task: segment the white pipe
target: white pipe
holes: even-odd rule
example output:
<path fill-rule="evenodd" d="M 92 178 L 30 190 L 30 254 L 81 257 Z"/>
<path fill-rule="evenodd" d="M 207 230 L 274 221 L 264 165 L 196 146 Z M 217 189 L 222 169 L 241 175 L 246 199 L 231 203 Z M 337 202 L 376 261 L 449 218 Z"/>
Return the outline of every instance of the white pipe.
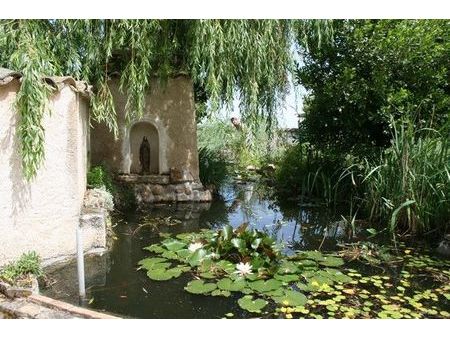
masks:
<path fill-rule="evenodd" d="M 78 278 L 79 292 L 80 300 L 84 299 L 86 295 L 85 288 L 85 280 L 84 259 L 83 248 L 82 231 L 80 227 L 81 226 L 77 226 L 76 232 L 77 252 L 77 262 Z"/>

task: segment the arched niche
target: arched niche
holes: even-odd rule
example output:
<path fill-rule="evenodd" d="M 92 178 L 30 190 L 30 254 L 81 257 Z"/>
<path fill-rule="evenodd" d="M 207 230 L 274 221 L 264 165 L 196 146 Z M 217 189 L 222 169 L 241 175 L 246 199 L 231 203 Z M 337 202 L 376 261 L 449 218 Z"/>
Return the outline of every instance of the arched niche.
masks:
<path fill-rule="evenodd" d="M 130 169 L 130 173 L 137 174 L 141 174 L 141 167 L 139 157 L 140 146 L 143 140 L 144 136 L 147 138 L 150 144 L 150 174 L 159 174 L 159 160 L 159 134 L 157 129 L 152 123 L 146 122 L 138 122 L 131 127 L 130 132 L 129 141 L 130 139 L 130 152 L 131 158 Z"/>

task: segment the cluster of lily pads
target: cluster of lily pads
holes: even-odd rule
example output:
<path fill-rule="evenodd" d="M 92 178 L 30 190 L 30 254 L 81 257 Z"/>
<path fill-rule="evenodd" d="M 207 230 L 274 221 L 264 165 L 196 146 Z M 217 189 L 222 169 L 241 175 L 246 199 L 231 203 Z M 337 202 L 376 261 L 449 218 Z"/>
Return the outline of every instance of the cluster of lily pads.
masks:
<path fill-rule="evenodd" d="M 340 257 L 334 254 L 326 254 L 316 251 L 300 251 L 288 256 L 283 254 L 278 243 L 266 234 L 255 230 L 248 230 L 245 225 L 235 229 L 227 225 L 219 231 L 203 230 L 197 233 L 184 233 L 176 235 L 162 234 L 162 242 L 144 248 L 154 254 L 140 261 L 139 268 L 146 270 L 148 278 L 157 281 L 166 281 L 189 272 L 193 279 L 183 288 L 189 293 L 208 296 L 234 297 L 242 309 L 256 316 L 294 318 L 413 318 L 431 317 L 449 318 L 450 314 L 439 305 L 448 303 L 450 296 L 450 273 L 449 266 L 429 258 L 426 262 L 426 268 L 439 271 L 441 280 L 433 284 L 433 289 L 422 291 L 411 291 L 410 287 L 414 276 L 406 270 L 401 270 L 400 277 L 396 280 L 387 275 L 378 275 L 364 276 L 355 269 L 345 267 L 346 262 Z M 416 268 L 418 256 L 411 256 L 404 268 Z"/>

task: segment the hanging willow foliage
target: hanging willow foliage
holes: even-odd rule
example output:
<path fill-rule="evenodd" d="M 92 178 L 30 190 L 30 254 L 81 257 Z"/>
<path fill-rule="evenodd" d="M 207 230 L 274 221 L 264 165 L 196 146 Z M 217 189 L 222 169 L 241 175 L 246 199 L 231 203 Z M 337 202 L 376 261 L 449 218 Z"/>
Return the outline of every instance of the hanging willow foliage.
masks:
<path fill-rule="evenodd" d="M 20 134 L 24 173 L 27 178 L 33 178 L 44 157 L 42 120 L 51 93 L 41 79 L 47 75 L 69 75 L 93 84 L 95 94 L 91 101 L 92 115 L 95 120 L 106 123 L 113 132 L 117 134 L 116 114 L 111 93 L 107 83 L 113 73 L 120 74 L 120 89 L 128 95 L 126 110 L 128 120 L 141 116 L 144 110 L 145 94 L 149 87 L 151 77 L 156 76 L 163 82 L 172 74 L 183 72 L 191 77 L 196 87 L 200 87 L 208 99 L 212 111 L 216 111 L 224 105 L 230 106 L 236 96 L 240 99 L 243 118 L 251 121 L 262 116 L 269 121 L 287 93 L 288 82 L 299 48 L 295 47 L 305 42 L 311 34 L 320 40 L 323 35 L 329 36 L 331 23 L 323 20 L 0 20 L 0 66 L 23 72 L 22 84 L 17 99 L 17 108 L 20 115 Z"/>

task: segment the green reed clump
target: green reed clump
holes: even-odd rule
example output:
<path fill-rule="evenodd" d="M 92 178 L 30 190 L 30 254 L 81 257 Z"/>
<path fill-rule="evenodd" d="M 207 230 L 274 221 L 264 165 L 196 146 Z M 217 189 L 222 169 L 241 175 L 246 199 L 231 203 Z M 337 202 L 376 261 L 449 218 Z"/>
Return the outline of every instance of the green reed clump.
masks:
<path fill-rule="evenodd" d="M 365 159 L 363 167 L 363 179 L 361 183 L 363 191 L 362 202 L 370 219 L 382 224 L 388 224 L 390 229 L 393 233 L 398 229 L 415 233 L 423 233 L 434 229 L 447 230 L 450 222 L 450 158 L 448 128 L 444 128 L 440 131 L 429 128 L 416 129 L 412 119 L 404 119 L 392 124 L 392 135 L 391 146 L 382 152 L 377 162 Z"/>
<path fill-rule="evenodd" d="M 373 149 L 372 155 L 360 157 L 316 151 L 307 143 L 297 144 L 286 151 L 280 163 L 276 175 L 277 186 L 283 193 L 309 199 L 319 199 L 331 206 L 343 206 L 350 209 L 350 219 L 365 218 L 381 228 L 387 227 L 394 236 L 398 231 L 421 234 L 431 231 L 448 231 L 450 223 L 450 145 L 448 124 L 439 130 L 428 128 L 416 128 L 417 124 L 409 117 L 397 121 L 391 120 L 392 134 L 390 146 L 385 149 Z"/>
<path fill-rule="evenodd" d="M 345 164 L 349 160 L 339 155 L 328 154 L 315 150 L 309 143 L 300 143 L 289 148 L 284 154 L 278 164 L 275 179 L 276 184 L 281 193 L 291 195 L 300 196 L 301 199 L 318 199 L 324 202 L 328 205 L 335 205 L 340 196 L 348 196 L 352 189 L 350 175 L 344 172 Z"/>

